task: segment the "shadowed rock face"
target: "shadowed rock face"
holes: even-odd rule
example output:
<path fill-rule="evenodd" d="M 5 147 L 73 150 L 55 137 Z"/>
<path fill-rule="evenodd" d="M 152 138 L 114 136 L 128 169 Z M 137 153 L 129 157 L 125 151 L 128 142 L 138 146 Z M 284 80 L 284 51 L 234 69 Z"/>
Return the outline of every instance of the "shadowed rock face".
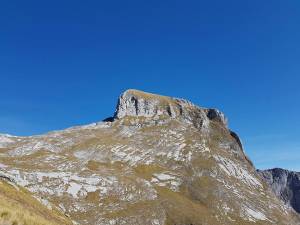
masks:
<path fill-rule="evenodd" d="M 217 109 L 208 109 L 207 111 L 207 115 L 209 119 L 214 120 L 215 120 L 222 123 L 223 124 L 227 127 L 227 123 L 228 121 L 224 114 L 225 113 L 223 113 Z"/>
<path fill-rule="evenodd" d="M 298 172 L 290 171 L 278 168 L 273 168 L 275 169 L 264 170 L 260 170 L 258 171 L 269 185 L 275 194 L 275 195 L 295 209 L 299 214 L 300 212 L 300 173 Z"/>

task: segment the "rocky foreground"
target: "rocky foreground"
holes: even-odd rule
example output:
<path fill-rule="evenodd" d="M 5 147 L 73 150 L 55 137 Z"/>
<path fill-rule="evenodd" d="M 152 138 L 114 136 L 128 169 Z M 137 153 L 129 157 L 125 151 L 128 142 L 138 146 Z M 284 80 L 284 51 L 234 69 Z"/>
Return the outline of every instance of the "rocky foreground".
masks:
<path fill-rule="evenodd" d="M 30 190 L 34 196 L 49 208 L 59 209 L 72 220 L 74 224 L 87 225 L 209 225 L 241 225 L 260 224 L 293 225 L 300 224 L 299 216 L 293 209 L 276 197 L 245 154 L 240 140 L 237 134 L 228 129 L 227 120 L 223 113 L 218 110 L 199 107 L 185 100 L 156 95 L 134 90 L 128 90 L 120 96 L 115 115 L 102 122 L 31 137 L 20 137 L 5 135 L 0 136 L 0 170 L 2 175 L 8 177 L 16 183 Z"/>

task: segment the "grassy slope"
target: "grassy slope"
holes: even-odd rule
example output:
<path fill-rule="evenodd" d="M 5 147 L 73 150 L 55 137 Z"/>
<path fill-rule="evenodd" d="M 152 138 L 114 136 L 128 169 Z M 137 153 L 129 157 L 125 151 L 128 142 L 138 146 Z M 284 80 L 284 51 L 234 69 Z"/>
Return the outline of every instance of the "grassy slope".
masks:
<path fill-rule="evenodd" d="M 24 189 L 20 187 L 16 187 L 0 179 L 0 225 L 62 225 L 66 224 L 67 225 L 72 224 L 71 221 L 57 211 L 48 209 L 43 205 L 39 201 L 32 197 L 30 193 Z"/>

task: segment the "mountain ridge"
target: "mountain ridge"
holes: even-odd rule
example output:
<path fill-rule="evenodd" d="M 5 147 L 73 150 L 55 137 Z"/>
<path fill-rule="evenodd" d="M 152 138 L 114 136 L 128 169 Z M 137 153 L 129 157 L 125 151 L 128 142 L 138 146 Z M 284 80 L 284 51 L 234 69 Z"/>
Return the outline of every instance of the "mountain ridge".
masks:
<path fill-rule="evenodd" d="M 186 100 L 156 95 L 134 90 L 129 90 L 120 96 L 113 118 L 102 122 L 52 132 L 42 135 L 26 137 L 9 137 L 9 141 L 0 143 L 0 172 L 13 179 L 19 184 L 29 190 L 37 197 L 43 196 L 46 200 L 69 216 L 77 225 L 117 225 L 121 224 L 152 225 L 242 225 L 259 224 L 298 225 L 300 220 L 297 214 L 275 197 L 256 170 L 246 155 L 238 135 L 230 130 L 225 115 L 218 110 L 201 108 Z"/>

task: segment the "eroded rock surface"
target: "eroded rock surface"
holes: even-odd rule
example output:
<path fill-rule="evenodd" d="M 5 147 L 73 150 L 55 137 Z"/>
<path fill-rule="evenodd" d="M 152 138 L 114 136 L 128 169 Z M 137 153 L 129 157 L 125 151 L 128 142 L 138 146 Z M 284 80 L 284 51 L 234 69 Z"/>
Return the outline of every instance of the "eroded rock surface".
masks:
<path fill-rule="evenodd" d="M 129 90 L 120 96 L 114 117 L 103 122 L 56 131 L 42 135 L 27 137 L 6 136 L 0 139 L 0 172 L 32 192 L 39 198 L 43 197 L 45 204 L 50 203 L 61 210 L 77 224 L 84 225 L 189 225 L 243 225 L 258 224 L 295 225 L 299 224 L 299 219 L 295 212 L 278 199 L 273 194 L 247 158 L 237 135 L 228 129 L 226 116 L 217 110 L 199 107 L 185 100 L 156 95 L 134 90 Z"/>
<path fill-rule="evenodd" d="M 278 168 L 273 168 L 275 169 L 263 170 L 258 171 L 270 186 L 273 191 L 276 195 L 278 197 L 282 200 L 287 204 L 294 208 L 299 214 L 300 212 L 300 173 L 298 172 L 290 171 Z"/>

